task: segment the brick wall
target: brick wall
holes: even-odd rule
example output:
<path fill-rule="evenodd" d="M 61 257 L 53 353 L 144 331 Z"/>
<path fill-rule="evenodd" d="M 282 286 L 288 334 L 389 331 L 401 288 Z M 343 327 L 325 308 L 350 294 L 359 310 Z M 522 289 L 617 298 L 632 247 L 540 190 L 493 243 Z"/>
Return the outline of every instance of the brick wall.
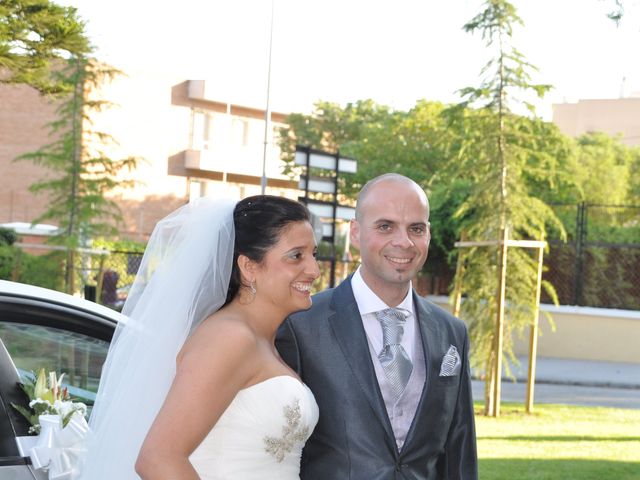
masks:
<path fill-rule="evenodd" d="M 52 141 L 48 134 L 47 124 L 55 118 L 55 104 L 40 95 L 32 88 L 21 85 L 10 85 L 0 84 L 0 223 L 19 221 L 30 222 L 43 212 L 47 201 L 46 194 L 33 195 L 27 189 L 34 181 L 46 178 L 49 171 L 27 160 L 14 162 L 15 157 L 31 152 Z"/>
<path fill-rule="evenodd" d="M 28 86 L 0 84 L 0 223 L 18 222 L 31 222 L 44 212 L 47 202 L 47 194 L 36 195 L 28 191 L 30 185 L 51 175 L 50 170 L 26 160 L 14 161 L 20 155 L 32 152 L 53 141 L 55 137 L 50 137 L 47 125 L 56 118 L 56 104 Z M 137 171 L 123 173 L 123 178 L 139 180 L 141 184 L 134 190 L 114 191 L 110 195 L 118 204 L 122 211 L 124 223 L 118 226 L 122 237 L 146 241 L 157 221 L 185 202 L 185 178 L 167 177 L 167 154 L 144 155 L 148 162 L 142 162 Z M 107 114 L 98 115 L 98 129 L 114 134 L 116 138 L 124 140 L 124 148 L 107 151 L 114 159 L 130 154 L 138 154 L 141 146 L 152 146 L 158 143 L 146 138 L 142 139 L 141 130 L 153 134 L 145 128 L 150 123 L 140 120 L 144 114 L 138 114 L 134 136 L 130 139 L 132 125 L 123 125 L 123 111 L 116 108 Z M 169 102 L 158 101 L 157 95 L 149 99 L 149 103 L 158 104 L 165 109 L 171 108 Z M 180 118 L 179 125 L 183 128 L 188 128 L 188 119 Z M 127 94 L 117 96 L 117 92 L 109 91 L 108 94 L 120 100 L 119 96 L 127 100 Z M 144 108 L 138 108 L 141 112 L 149 111 Z M 109 118 L 115 113 L 115 119 Z"/>
<path fill-rule="evenodd" d="M 113 103 L 112 107 L 98 113 L 92 113 L 93 131 L 109 133 L 118 142 L 100 146 L 107 158 L 118 159 L 133 156 L 143 159 L 134 171 L 121 171 L 119 178 L 138 182 L 132 189 L 117 188 L 107 194 L 121 207 L 124 223 L 118 226 L 121 237 L 139 240 L 146 240 L 157 222 L 189 199 L 189 178 L 207 183 L 206 192 L 239 198 L 259 192 L 259 183 L 249 185 L 236 183 L 231 179 L 224 183 L 207 176 L 207 171 L 176 173 L 169 171 L 169 159 L 188 148 L 191 136 L 191 111 L 188 104 L 172 103 L 172 93 L 183 79 L 180 75 L 163 76 L 152 72 L 130 72 L 101 87 L 98 97 Z M 28 152 L 32 152 L 51 142 L 46 125 L 56 118 L 55 106 L 29 87 L 0 84 L 0 223 L 17 222 L 31 222 L 43 212 L 47 201 L 45 196 L 35 196 L 28 191 L 29 185 L 50 175 L 49 171 L 28 161 L 12 162 L 15 157 Z M 233 159 L 224 157 L 217 168 L 226 172 L 233 164 Z M 259 179 L 261 171 L 261 154 L 255 160 L 255 178 Z M 269 188 L 268 193 L 283 194 L 282 188 Z M 250 111 L 246 109 L 235 113 L 249 115 Z M 288 195 L 298 195 L 297 190 L 288 190 Z M 273 119 L 282 122 L 284 116 Z"/>

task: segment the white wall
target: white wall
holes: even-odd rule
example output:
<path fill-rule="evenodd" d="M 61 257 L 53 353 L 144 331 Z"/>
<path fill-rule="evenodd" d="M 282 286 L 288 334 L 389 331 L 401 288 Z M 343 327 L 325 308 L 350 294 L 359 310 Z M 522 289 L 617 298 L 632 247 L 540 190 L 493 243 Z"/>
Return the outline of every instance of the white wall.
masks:
<path fill-rule="evenodd" d="M 539 334 L 537 355 L 541 356 L 572 359 L 640 363 L 640 311 L 605 309 L 586 307 L 543 305 L 539 320 Z M 529 343 L 529 332 L 527 328 L 522 338 L 515 339 L 514 348 L 516 355 L 528 355 Z M 451 311 L 447 296 L 430 296 L 427 298 L 440 306 Z M 554 332 L 542 311 L 550 314 L 555 324 Z"/>

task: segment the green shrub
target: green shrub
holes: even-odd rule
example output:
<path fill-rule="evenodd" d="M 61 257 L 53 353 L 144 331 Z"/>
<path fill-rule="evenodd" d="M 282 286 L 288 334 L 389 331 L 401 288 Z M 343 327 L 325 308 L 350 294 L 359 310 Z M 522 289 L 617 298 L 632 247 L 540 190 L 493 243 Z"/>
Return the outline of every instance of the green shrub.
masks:
<path fill-rule="evenodd" d="M 18 282 L 29 284 L 60 291 L 64 290 L 64 273 L 63 266 L 65 257 L 63 252 L 52 252 L 45 255 L 37 256 L 23 253 L 19 271 Z"/>
<path fill-rule="evenodd" d="M 44 255 L 37 256 L 26 253 L 16 247 L 4 245 L 0 245 L 0 279 L 7 280 L 13 280 L 19 282 L 43 287 L 56 290 L 62 290 L 64 285 L 63 268 L 64 255 L 60 252 L 54 252 Z"/>
<path fill-rule="evenodd" d="M 0 244 L 0 279 L 5 280 L 11 280 L 14 267 L 17 248 L 7 245 Z"/>
<path fill-rule="evenodd" d="M 17 234 L 13 230 L 5 228 L 0 227 L 0 246 L 10 246 L 14 244 L 17 240 Z"/>

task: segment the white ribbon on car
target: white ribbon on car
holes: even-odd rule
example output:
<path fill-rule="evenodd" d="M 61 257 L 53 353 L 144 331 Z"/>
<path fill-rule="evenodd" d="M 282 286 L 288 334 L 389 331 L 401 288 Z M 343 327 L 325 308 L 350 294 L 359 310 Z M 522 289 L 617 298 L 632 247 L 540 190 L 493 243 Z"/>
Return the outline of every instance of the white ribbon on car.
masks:
<path fill-rule="evenodd" d="M 89 427 L 82 413 L 75 412 L 65 427 L 62 426 L 62 419 L 60 415 L 40 415 L 39 420 L 41 428 L 39 436 L 35 446 L 29 451 L 33 468 L 47 470 L 49 480 L 76 480 L 79 476 L 80 462 L 86 451 L 86 443 Z"/>

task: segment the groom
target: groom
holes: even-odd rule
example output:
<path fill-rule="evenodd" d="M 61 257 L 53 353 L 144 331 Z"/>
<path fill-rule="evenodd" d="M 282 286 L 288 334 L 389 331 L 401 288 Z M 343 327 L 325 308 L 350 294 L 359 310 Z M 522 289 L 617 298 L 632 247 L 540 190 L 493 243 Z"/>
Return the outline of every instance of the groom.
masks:
<path fill-rule="evenodd" d="M 360 192 L 350 233 L 352 244 L 360 250 L 361 264 L 356 272 L 337 287 L 314 296 L 312 309 L 290 316 L 278 332 L 277 345 L 283 358 L 313 391 L 320 410 L 320 419 L 303 452 L 301 480 L 477 479 L 476 443 L 469 371 L 469 340 L 464 323 L 416 294 L 410 283 L 426 260 L 430 238 L 428 201 L 423 190 L 409 178 L 396 174 L 385 174 L 368 182 Z"/>

